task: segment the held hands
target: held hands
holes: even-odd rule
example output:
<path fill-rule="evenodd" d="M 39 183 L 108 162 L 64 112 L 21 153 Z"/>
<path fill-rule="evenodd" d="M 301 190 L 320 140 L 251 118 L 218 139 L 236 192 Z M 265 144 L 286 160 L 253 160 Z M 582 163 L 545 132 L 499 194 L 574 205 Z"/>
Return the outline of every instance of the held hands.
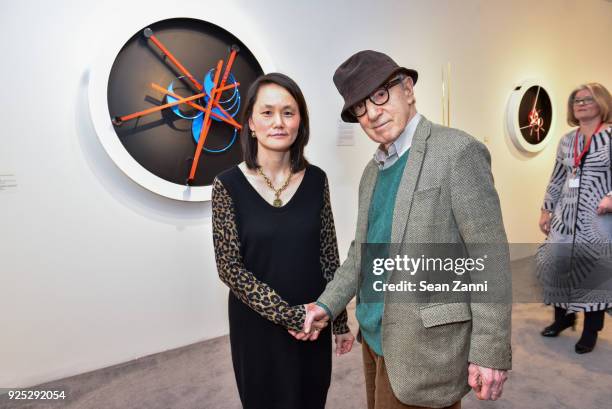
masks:
<path fill-rule="evenodd" d="M 329 321 L 329 317 L 324 309 L 314 303 L 309 303 L 311 304 L 306 305 L 306 315 L 304 325 L 304 331 L 306 334 L 310 333 L 312 327 L 316 332 L 317 325 L 322 322 L 326 322 Z"/>
<path fill-rule="evenodd" d="M 327 326 L 329 322 L 329 317 L 323 308 L 320 307 L 313 303 L 311 303 L 304 306 L 306 310 L 306 316 L 304 326 L 304 330 L 299 332 L 292 330 L 287 331 L 298 340 L 309 341 L 307 340 L 313 341 L 317 339 L 321 330 Z M 335 335 L 336 355 L 339 356 L 347 353 L 351 351 L 355 339 L 349 330 L 349 332 Z"/>
<path fill-rule="evenodd" d="M 612 213 L 612 197 L 610 196 L 604 196 L 598 205 L 596 211 L 598 215 L 602 215 L 608 213 Z"/>
<path fill-rule="evenodd" d="M 547 235 L 550 231 L 550 226 L 551 216 L 552 214 L 550 212 L 546 210 L 542 210 L 541 213 L 539 224 L 540 229 L 543 233 Z"/>
<path fill-rule="evenodd" d="M 304 328 L 303 331 L 288 330 L 289 333 L 297 339 L 305 341 L 309 340 L 313 341 L 317 339 L 321 330 L 327 326 L 329 321 L 329 318 L 325 311 L 320 307 L 313 303 L 304 305 L 306 313 Z"/>
<path fill-rule="evenodd" d="M 472 363 L 470 363 L 468 369 L 468 383 L 475 393 L 477 398 L 480 400 L 496 400 L 501 397 L 504 383 L 507 379 L 507 371 L 482 367 Z"/>

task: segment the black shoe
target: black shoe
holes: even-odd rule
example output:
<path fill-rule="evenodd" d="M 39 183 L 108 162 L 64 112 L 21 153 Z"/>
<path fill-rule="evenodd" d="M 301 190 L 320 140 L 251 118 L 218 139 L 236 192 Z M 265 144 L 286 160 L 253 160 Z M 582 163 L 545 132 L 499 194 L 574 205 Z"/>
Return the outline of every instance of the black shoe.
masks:
<path fill-rule="evenodd" d="M 555 320 L 555 322 L 549 326 L 548 326 L 542 330 L 541 335 L 545 337 L 556 337 L 564 330 L 572 326 L 572 330 L 575 330 L 575 314 L 565 315 L 561 320 Z"/>
<path fill-rule="evenodd" d="M 598 335 L 598 331 L 584 331 L 581 337 L 575 346 L 575 352 L 578 354 L 583 354 L 591 352 L 595 347 Z"/>

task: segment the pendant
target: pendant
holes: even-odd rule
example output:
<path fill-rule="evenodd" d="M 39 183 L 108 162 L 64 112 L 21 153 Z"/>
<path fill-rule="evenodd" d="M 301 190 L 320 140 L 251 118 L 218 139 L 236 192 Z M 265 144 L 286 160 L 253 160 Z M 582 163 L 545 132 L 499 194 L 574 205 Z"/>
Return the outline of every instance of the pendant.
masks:
<path fill-rule="evenodd" d="M 273 202 L 273 206 L 276 207 L 282 207 L 283 203 L 281 199 L 280 198 L 276 198 Z"/>

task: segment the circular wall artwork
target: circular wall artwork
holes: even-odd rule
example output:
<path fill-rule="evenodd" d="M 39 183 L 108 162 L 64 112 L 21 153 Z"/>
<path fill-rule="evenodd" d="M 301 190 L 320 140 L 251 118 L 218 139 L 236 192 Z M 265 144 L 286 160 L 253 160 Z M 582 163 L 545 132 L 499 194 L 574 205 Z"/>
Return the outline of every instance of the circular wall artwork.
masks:
<path fill-rule="evenodd" d="M 263 68 L 248 47 L 230 32 L 209 22 L 190 18 L 172 18 L 155 22 L 140 29 L 127 38 L 113 60 L 107 77 L 106 92 L 106 125 L 112 132 L 98 132 L 101 140 L 110 156 L 128 176 L 148 189 L 170 198 L 189 201 L 209 200 L 212 181 L 218 173 L 243 161 L 239 139 L 244 93 L 257 77 L 263 74 Z"/>
<path fill-rule="evenodd" d="M 553 100 L 548 87 L 543 86 L 541 81 L 529 80 L 515 87 L 511 94 L 507 105 L 506 118 L 506 129 L 515 146 L 520 150 L 527 152 L 537 152 L 543 149 L 550 139 L 551 128 L 553 123 Z"/>

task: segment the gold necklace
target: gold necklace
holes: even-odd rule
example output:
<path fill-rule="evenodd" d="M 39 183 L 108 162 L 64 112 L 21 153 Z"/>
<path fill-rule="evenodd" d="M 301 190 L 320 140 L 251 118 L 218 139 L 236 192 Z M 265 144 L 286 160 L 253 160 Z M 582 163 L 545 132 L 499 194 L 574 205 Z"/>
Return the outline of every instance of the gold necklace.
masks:
<path fill-rule="evenodd" d="M 280 189 L 276 189 L 269 178 L 265 175 L 261 167 L 257 167 L 258 172 L 264 179 L 269 188 L 273 190 L 275 194 L 275 199 L 273 202 L 273 207 L 280 207 L 283 205 L 283 201 L 280 199 L 280 195 L 288 186 L 290 179 L 292 175 L 291 172 Z"/>

